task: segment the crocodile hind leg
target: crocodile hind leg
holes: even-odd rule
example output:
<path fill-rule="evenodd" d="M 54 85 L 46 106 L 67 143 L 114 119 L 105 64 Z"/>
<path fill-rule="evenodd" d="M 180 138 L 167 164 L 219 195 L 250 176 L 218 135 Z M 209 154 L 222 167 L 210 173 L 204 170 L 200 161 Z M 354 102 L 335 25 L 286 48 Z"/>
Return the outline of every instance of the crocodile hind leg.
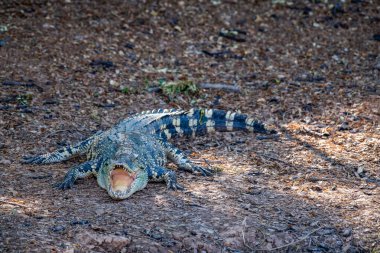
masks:
<path fill-rule="evenodd" d="M 212 175 L 214 171 L 210 169 L 204 168 L 200 166 L 194 165 L 186 156 L 181 150 L 177 148 L 173 145 L 167 142 L 162 142 L 165 149 L 166 154 L 168 158 L 168 159 L 177 165 L 179 169 L 187 171 L 194 173 L 194 172 L 198 172 L 202 174 L 204 176 L 210 176 Z"/>
<path fill-rule="evenodd" d="M 96 174 L 99 169 L 101 165 L 101 161 L 93 160 L 92 161 L 88 161 L 81 164 L 70 169 L 66 174 L 62 182 L 56 184 L 55 187 L 64 190 L 71 188 L 73 186 L 75 181 L 79 178 L 84 178 L 92 174 Z"/>
<path fill-rule="evenodd" d="M 101 133 L 99 133 L 75 145 L 70 146 L 59 149 L 53 152 L 41 155 L 36 156 L 24 157 L 22 161 L 21 162 L 25 164 L 42 164 L 55 163 L 63 161 L 68 159 L 78 154 L 81 154 L 87 151 L 96 138 Z"/>
<path fill-rule="evenodd" d="M 174 171 L 161 167 L 148 167 L 147 169 L 149 180 L 156 182 L 165 181 L 168 189 L 177 190 L 182 190 L 185 188 L 184 187 L 177 183 L 176 173 Z"/>

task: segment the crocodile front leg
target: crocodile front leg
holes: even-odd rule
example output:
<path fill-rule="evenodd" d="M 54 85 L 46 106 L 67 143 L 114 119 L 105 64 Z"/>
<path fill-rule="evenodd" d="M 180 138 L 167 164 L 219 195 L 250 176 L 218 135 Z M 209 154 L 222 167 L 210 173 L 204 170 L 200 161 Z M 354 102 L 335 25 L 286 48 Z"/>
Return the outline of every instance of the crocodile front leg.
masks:
<path fill-rule="evenodd" d="M 173 145 L 167 142 L 162 142 L 165 149 L 166 154 L 169 160 L 170 160 L 177 165 L 179 169 L 187 171 L 194 173 L 194 172 L 198 172 L 202 174 L 204 176 L 210 176 L 212 175 L 214 171 L 210 169 L 204 168 L 200 166 L 195 165 L 188 159 L 184 153 Z"/>
<path fill-rule="evenodd" d="M 174 171 L 167 169 L 157 166 L 159 167 L 147 168 L 147 169 L 149 180 L 156 182 L 165 181 L 168 189 L 177 190 L 184 190 L 183 186 L 177 183 L 177 179 L 176 174 Z"/>
<path fill-rule="evenodd" d="M 54 186 L 60 189 L 65 190 L 71 188 L 74 184 L 75 181 L 79 178 L 84 178 L 92 174 L 96 174 L 100 167 L 102 163 L 101 161 L 95 160 L 91 160 L 93 161 L 88 161 L 81 164 L 70 169 L 66 174 L 63 181 L 59 183 L 58 183 Z"/>
<path fill-rule="evenodd" d="M 59 149 L 53 152 L 36 156 L 28 156 L 23 158 L 21 162 L 25 164 L 44 164 L 55 163 L 59 162 L 64 161 L 78 154 L 83 154 L 88 151 L 88 150 L 93 143 L 98 139 L 102 132 L 99 132 L 87 139 L 74 145 L 70 145 L 70 146 Z"/>

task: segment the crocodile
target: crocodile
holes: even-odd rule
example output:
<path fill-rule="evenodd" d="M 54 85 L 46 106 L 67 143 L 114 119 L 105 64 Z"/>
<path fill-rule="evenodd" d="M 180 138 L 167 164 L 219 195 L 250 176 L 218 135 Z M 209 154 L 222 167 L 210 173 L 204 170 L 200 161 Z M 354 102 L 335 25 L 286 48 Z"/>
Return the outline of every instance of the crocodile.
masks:
<path fill-rule="evenodd" d="M 185 136 L 192 137 L 204 135 L 211 132 L 246 131 L 261 133 L 271 133 L 262 122 L 249 117 L 245 114 L 215 109 L 193 109 L 189 110 L 163 109 L 158 109 L 137 114 L 121 121 L 108 130 L 98 132 L 92 136 L 79 143 L 62 148 L 50 153 L 34 156 L 23 157 L 22 163 L 29 164 L 46 164 L 64 161 L 76 155 L 87 155 L 87 161 L 70 169 L 66 174 L 62 182 L 54 185 L 58 188 L 63 190 L 71 188 L 77 179 L 95 175 L 98 185 L 107 191 L 110 197 L 119 200 L 126 199 L 136 192 L 143 189 L 149 181 L 164 181 L 168 189 L 177 190 L 184 190 L 183 186 L 177 183 L 176 172 L 165 167 L 168 160 L 172 162 L 181 170 L 208 176 L 213 175 L 213 170 L 209 168 L 203 168 L 192 163 L 182 151 L 169 142 L 171 138 Z"/>

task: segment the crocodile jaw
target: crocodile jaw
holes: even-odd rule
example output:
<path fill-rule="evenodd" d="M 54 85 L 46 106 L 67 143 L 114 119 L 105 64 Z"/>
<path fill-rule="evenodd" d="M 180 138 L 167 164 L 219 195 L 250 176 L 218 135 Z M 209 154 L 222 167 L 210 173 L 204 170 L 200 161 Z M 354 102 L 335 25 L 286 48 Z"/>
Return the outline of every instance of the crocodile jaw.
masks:
<path fill-rule="evenodd" d="M 129 197 L 134 193 L 144 188 L 147 184 L 148 180 L 148 176 L 146 170 L 139 169 L 136 171 L 131 171 L 126 168 L 126 166 L 120 165 L 114 165 L 112 170 L 109 172 L 108 177 L 107 184 L 106 188 L 108 193 L 112 198 L 117 200 L 121 200 L 125 199 Z"/>
<path fill-rule="evenodd" d="M 129 189 L 131 185 L 134 181 L 136 178 L 136 173 L 132 173 L 127 170 L 122 169 L 124 168 L 119 168 L 115 167 L 111 172 L 110 178 L 110 182 L 112 190 L 115 191 L 119 191 L 123 192 Z"/>

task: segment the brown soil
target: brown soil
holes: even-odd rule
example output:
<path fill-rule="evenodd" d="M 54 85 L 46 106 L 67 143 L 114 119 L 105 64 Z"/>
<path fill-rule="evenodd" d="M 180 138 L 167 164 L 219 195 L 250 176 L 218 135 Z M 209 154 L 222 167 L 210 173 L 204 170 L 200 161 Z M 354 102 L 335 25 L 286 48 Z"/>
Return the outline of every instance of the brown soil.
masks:
<path fill-rule="evenodd" d="M 380 5 L 372 0 L 319 3 L 315 1 L 296 1 L 275 5 L 268 1 L 123 1 L 59 1 L 32 0 L 28 1 L 1 1 L 0 6 L 0 196 L 0 252 L 50 251 L 55 252 L 242 252 L 263 251 L 310 252 L 379 252 L 380 248 L 380 140 L 380 41 Z M 277 128 L 280 134 L 277 138 L 241 133 L 217 134 L 195 139 L 176 139 L 175 144 L 187 151 L 194 162 L 217 169 L 219 173 L 209 178 L 178 171 L 179 182 L 187 188 L 184 192 L 167 191 L 164 184 L 151 184 L 125 201 L 114 201 L 98 186 L 93 178 L 78 181 L 72 190 L 60 191 L 51 186 L 61 180 L 69 167 L 79 163 L 84 158 L 76 158 L 62 164 L 37 166 L 20 164 L 21 156 L 44 153 L 80 140 L 99 130 L 108 128 L 119 120 L 139 111 L 158 108 L 183 108 L 200 107 L 238 110 L 256 117 Z M 161 81 L 191 80 L 196 83 L 238 84 L 241 88 L 241 94 L 220 90 L 202 90 L 195 94 L 168 97 L 159 91 L 152 92 L 149 87 L 157 85 Z M 223 29 L 239 29 L 223 37 L 218 34 Z"/>

